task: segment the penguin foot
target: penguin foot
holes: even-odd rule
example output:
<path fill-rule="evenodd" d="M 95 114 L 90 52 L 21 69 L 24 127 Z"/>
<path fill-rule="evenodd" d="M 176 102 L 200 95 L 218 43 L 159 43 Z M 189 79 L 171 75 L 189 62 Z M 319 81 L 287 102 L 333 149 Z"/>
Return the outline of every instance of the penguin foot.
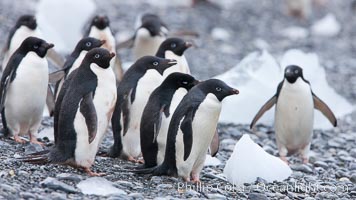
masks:
<path fill-rule="evenodd" d="M 15 134 L 14 139 L 15 142 L 23 144 L 27 142 L 26 141 L 22 139 L 17 135 L 16 136 Z"/>
<path fill-rule="evenodd" d="M 302 160 L 303 164 L 305 164 L 309 163 L 309 158 L 307 158 L 303 157 Z"/>
<path fill-rule="evenodd" d="M 186 182 L 190 182 L 190 177 L 183 177 L 183 181 Z"/>
<path fill-rule="evenodd" d="M 280 159 L 286 163 L 288 166 L 289 164 L 289 163 L 286 157 L 287 156 L 280 156 Z"/>
<path fill-rule="evenodd" d="M 84 168 L 84 171 L 90 176 L 104 176 L 107 174 L 103 173 L 98 173 L 92 172 L 90 168 Z"/>
<path fill-rule="evenodd" d="M 32 139 L 31 137 L 30 143 L 37 144 L 42 145 L 40 146 L 45 146 L 45 144 L 41 142 L 39 142 L 36 138 Z"/>
<path fill-rule="evenodd" d="M 130 156 L 126 159 L 129 161 L 135 163 L 144 164 L 144 160 L 142 159 L 135 159 L 134 157 Z"/>

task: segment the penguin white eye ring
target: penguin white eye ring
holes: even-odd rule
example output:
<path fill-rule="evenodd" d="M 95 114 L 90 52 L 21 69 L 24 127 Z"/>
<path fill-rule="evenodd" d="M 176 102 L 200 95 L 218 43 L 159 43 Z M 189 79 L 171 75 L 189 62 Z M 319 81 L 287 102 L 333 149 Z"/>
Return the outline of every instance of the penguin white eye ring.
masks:
<path fill-rule="evenodd" d="M 38 49 L 40 47 L 38 45 L 34 45 L 33 47 L 34 49 Z"/>
<path fill-rule="evenodd" d="M 176 47 L 176 43 L 171 43 L 171 48 L 175 48 Z"/>
<path fill-rule="evenodd" d="M 99 54 L 95 54 L 95 58 L 99 58 L 101 56 Z"/>
<path fill-rule="evenodd" d="M 89 47 L 93 44 L 91 42 L 87 42 L 86 45 L 88 47 Z"/>
<path fill-rule="evenodd" d="M 300 71 L 296 70 L 294 72 L 295 74 L 299 74 L 297 73 Z"/>
<path fill-rule="evenodd" d="M 220 87 L 216 87 L 216 91 L 220 92 L 222 89 Z"/>
<path fill-rule="evenodd" d="M 189 83 L 187 81 L 183 81 L 182 83 L 183 85 L 187 85 Z"/>
<path fill-rule="evenodd" d="M 153 65 L 156 66 L 159 64 L 156 60 L 154 63 L 153 61 Z"/>

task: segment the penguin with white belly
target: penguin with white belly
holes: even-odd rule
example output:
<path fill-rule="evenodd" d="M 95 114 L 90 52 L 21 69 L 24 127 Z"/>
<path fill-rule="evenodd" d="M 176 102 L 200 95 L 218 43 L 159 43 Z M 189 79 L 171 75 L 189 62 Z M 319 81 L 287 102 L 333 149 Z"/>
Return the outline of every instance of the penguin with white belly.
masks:
<path fill-rule="evenodd" d="M 111 52 L 116 52 L 116 41 L 113 33 L 110 27 L 110 21 L 108 17 L 104 15 L 103 16 L 99 15 L 95 15 L 91 21 L 90 25 L 85 34 L 85 37 L 92 37 L 96 38 L 100 40 L 104 40 L 106 41 L 104 45 L 102 47 L 106 49 Z M 117 52 L 115 58 L 111 60 L 111 66 L 115 74 L 116 78 L 118 82 L 121 81 L 121 80 L 123 76 L 123 72 L 122 68 L 121 61 Z"/>
<path fill-rule="evenodd" d="M 81 39 L 77 44 L 74 50 L 67 58 L 64 65 L 61 70 L 54 72 L 49 75 L 50 82 L 55 83 L 55 97 L 57 98 L 59 92 L 62 86 L 64 81 L 71 73 L 72 72 L 80 66 L 87 52 L 94 48 L 101 47 L 105 42 L 105 40 L 99 40 L 95 38 L 90 37 L 86 37 L 86 38 Z"/>
<path fill-rule="evenodd" d="M 91 176 L 104 175 L 92 172 L 90 168 L 94 163 L 95 157 L 106 131 L 113 112 L 117 97 L 116 88 L 116 78 L 110 66 L 110 61 L 116 55 L 102 48 L 94 48 L 88 52 L 79 68 L 77 69 L 66 79 L 57 99 L 54 116 L 54 128 L 55 146 L 47 153 L 43 154 L 40 152 L 26 158 L 21 159 L 26 162 L 42 164 L 49 163 L 66 164 L 75 167 L 81 168 Z"/>
<path fill-rule="evenodd" d="M 166 149 L 164 160 L 162 164 L 156 167 L 135 171 L 139 173 L 152 173 L 155 175 L 165 175 L 182 177 L 186 181 L 190 181 L 191 177 L 195 183 L 200 181 L 199 176 L 204 164 L 206 154 L 215 134 L 223 99 L 228 96 L 238 94 L 239 91 L 228 86 L 222 81 L 215 79 L 210 79 L 200 83 L 192 88 L 182 100 L 176 109 L 171 119 L 168 131 Z"/>
<path fill-rule="evenodd" d="M 190 70 L 186 59 L 184 55 L 183 55 L 186 50 L 193 45 L 192 44 L 192 43 L 181 40 L 183 39 L 177 38 L 168 38 L 161 44 L 156 54 L 156 56 L 168 59 L 173 59 L 177 61 L 177 65 L 174 66 L 164 71 L 164 77 L 166 77 L 170 74 L 174 72 L 179 72 L 183 73 L 190 74 Z"/>
<path fill-rule="evenodd" d="M 337 121 L 333 113 L 327 105 L 315 95 L 311 89 L 310 84 L 303 76 L 303 71 L 301 67 L 294 65 L 290 65 L 285 68 L 284 80 L 278 85 L 276 94 L 263 105 L 254 118 L 251 123 L 250 128 L 254 126 L 260 117 L 276 103 L 275 114 L 275 121 L 274 126 L 275 128 L 277 145 L 279 150 L 279 155 L 281 159 L 287 162 L 286 156 L 296 153 L 300 153 L 304 163 L 307 163 L 309 158 L 308 152 L 309 153 L 313 132 L 314 112 L 314 108 L 319 110 L 326 116 L 333 126 L 337 126 Z"/>
<path fill-rule="evenodd" d="M 109 152 L 109 156 L 114 157 L 120 157 L 120 158 L 137 162 L 136 158 L 141 154 L 140 141 L 140 126 L 142 114 L 150 95 L 156 87 L 160 85 L 163 80 L 163 74 L 166 69 L 178 63 L 174 60 L 167 59 L 151 56 L 144 56 L 135 62 L 128 70 L 125 74 L 122 81 L 119 84 L 117 90 L 118 98 L 112 120 L 112 126 L 114 138 L 114 143 Z"/>
<path fill-rule="evenodd" d="M 176 72 L 169 75 L 158 88 L 153 91 L 146 105 L 142 115 L 140 130 L 140 134 L 142 155 L 144 159 L 144 166 L 147 168 L 153 167 L 163 162 L 165 152 L 168 128 L 172 115 L 179 103 L 188 91 L 194 86 L 199 83 L 195 78 L 187 74 Z"/>
<path fill-rule="evenodd" d="M 5 135 L 13 135 L 15 141 L 21 143 L 25 143 L 18 135 L 29 134 L 31 143 L 39 143 L 36 137 L 42 118 L 42 114 L 46 103 L 48 80 L 48 63 L 46 57 L 47 51 L 54 46 L 41 39 L 34 37 L 28 37 L 12 55 L 9 60 L 1 78 L 0 89 L 0 108 Z"/>

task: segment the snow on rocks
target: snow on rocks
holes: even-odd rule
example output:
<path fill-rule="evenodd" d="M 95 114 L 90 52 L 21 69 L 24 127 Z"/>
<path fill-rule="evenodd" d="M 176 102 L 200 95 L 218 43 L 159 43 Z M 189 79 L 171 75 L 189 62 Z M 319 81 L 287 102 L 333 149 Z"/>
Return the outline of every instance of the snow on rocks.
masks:
<path fill-rule="evenodd" d="M 325 102 L 332 110 L 337 117 L 341 117 L 352 112 L 354 108 L 347 100 L 335 92 L 335 91 L 329 84 L 326 79 L 326 73 L 324 68 L 320 65 L 318 56 L 313 53 L 305 53 L 299 50 L 293 49 L 285 52 L 279 62 L 270 54 L 266 51 L 249 53 L 240 63 L 230 70 L 216 77 L 224 81 L 228 84 L 239 89 L 241 95 L 234 97 L 225 100 L 220 119 L 223 122 L 228 122 L 248 124 L 264 103 L 276 93 L 278 83 L 283 80 L 284 68 L 288 65 L 293 64 L 298 65 L 303 68 L 304 77 L 310 81 L 314 93 Z M 314 127 L 320 129 L 327 129 L 332 127 L 328 120 L 317 110 L 314 122 Z M 274 110 L 273 108 L 268 112 L 266 112 L 259 122 L 271 125 L 274 119 Z"/>
<path fill-rule="evenodd" d="M 83 194 L 94 195 L 107 196 L 116 194 L 115 195 L 127 194 L 124 191 L 115 187 L 114 188 L 114 183 L 107 180 L 107 179 L 100 177 L 92 177 L 78 183 L 77 186 L 81 191 Z"/>
<path fill-rule="evenodd" d="M 233 152 L 231 156 L 227 162 L 224 169 L 224 173 L 230 183 L 237 185 L 242 185 L 245 183 L 251 183 L 255 182 L 258 177 L 262 178 L 268 182 L 278 181 L 282 181 L 288 178 L 292 173 L 292 171 L 289 166 L 277 157 L 271 155 L 266 152 L 257 144 L 245 133 L 237 143 Z"/>

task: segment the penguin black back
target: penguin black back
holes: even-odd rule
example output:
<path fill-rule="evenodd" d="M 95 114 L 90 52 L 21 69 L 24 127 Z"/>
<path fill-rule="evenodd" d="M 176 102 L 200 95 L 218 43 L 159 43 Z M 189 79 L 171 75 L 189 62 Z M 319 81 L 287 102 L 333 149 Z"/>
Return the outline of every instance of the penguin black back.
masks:
<path fill-rule="evenodd" d="M 175 54 L 181 56 L 182 56 L 185 50 L 192 46 L 192 44 L 183 40 L 179 38 L 168 38 L 161 44 L 156 54 L 156 56 L 164 58 L 165 56 L 165 52 L 167 51 L 171 51 Z"/>
<path fill-rule="evenodd" d="M 17 21 L 15 26 L 11 28 L 7 41 L 6 47 L 4 48 L 9 49 L 10 47 L 10 43 L 13 36 L 18 28 L 22 26 L 25 26 L 32 30 L 35 30 L 37 28 L 37 24 L 35 16 L 31 15 L 22 15 Z"/>
<path fill-rule="evenodd" d="M 192 129 L 191 125 L 197 110 L 200 105 L 204 100 L 209 93 L 215 95 L 218 100 L 221 101 L 226 97 L 231 95 L 238 94 L 238 90 L 232 88 L 222 81 L 217 79 L 209 79 L 209 80 L 202 82 L 192 88 L 179 104 L 174 113 L 171 120 L 168 131 L 166 152 L 164 162 L 154 172 L 154 174 L 162 175 L 165 174 L 176 176 L 177 175 L 176 160 L 175 156 L 176 154 L 176 148 L 175 144 L 179 126 L 183 133 L 184 153 L 184 161 L 188 158 L 193 144 L 192 137 Z"/>
<path fill-rule="evenodd" d="M 157 136 L 160 130 L 161 123 L 163 114 L 168 118 L 170 114 L 170 109 L 171 103 L 173 96 L 177 89 L 182 88 L 189 90 L 199 82 L 195 78 L 190 75 L 182 73 L 177 72 L 169 75 L 163 82 L 160 86 L 153 91 L 146 105 L 142 116 L 140 128 L 141 149 L 145 163 L 145 167 L 148 168 L 157 165 L 157 157 L 158 149 Z"/>

